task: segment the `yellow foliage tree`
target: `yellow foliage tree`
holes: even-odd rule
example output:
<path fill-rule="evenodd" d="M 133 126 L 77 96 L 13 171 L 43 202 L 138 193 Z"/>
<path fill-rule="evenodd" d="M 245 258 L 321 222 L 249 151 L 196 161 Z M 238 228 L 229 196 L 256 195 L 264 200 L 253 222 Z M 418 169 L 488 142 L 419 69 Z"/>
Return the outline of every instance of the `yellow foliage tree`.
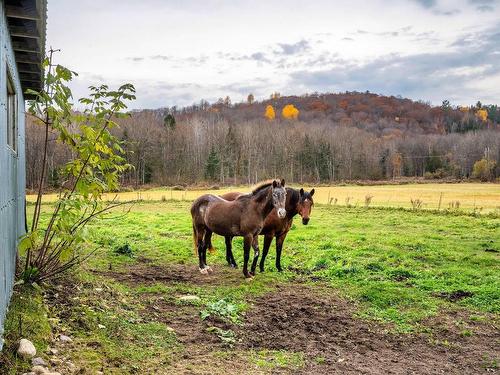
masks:
<path fill-rule="evenodd" d="M 487 120 L 488 117 L 488 113 L 486 109 L 478 109 L 476 113 L 476 116 L 483 121 L 483 122 Z"/>
<path fill-rule="evenodd" d="M 487 181 L 491 180 L 494 175 L 494 170 L 496 166 L 496 162 L 493 160 L 489 160 L 484 158 L 474 163 L 473 168 L 472 177 L 480 179 L 482 181 Z"/>
<path fill-rule="evenodd" d="M 282 116 L 286 119 L 291 119 L 295 120 L 298 118 L 299 114 L 299 110 L 292 104 L 289 104 L 285 106 L 282 111 Z"/>
<path fill-rule="evenodd" d="M 272 105 L 267 105 L 264 116 L 269 120 L 274 120 L 275 118 L 275 111 Z"/>

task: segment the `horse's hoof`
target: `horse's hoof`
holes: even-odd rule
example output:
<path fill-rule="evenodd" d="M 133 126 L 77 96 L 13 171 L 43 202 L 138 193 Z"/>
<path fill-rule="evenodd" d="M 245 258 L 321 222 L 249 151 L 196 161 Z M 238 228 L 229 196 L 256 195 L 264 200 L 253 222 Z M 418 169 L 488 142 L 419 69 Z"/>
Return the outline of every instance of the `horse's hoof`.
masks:
<path fill-rule="evenodd" d="M 260 268 L 260 272 L 263 273 L 264 272 L 264 268 Z"/>
<path fill-rule="evenodd" d="M 253 277 L 251 276 L 246 276 L 245 279 L 245 281 L 249 282 L 253 280 Z"/>
<path fill-rule="evenodd" d="M 199 270 L 201 274 L 207 275 L 208 274 L 208 270 L 205 268 L 200 268 Z"/>

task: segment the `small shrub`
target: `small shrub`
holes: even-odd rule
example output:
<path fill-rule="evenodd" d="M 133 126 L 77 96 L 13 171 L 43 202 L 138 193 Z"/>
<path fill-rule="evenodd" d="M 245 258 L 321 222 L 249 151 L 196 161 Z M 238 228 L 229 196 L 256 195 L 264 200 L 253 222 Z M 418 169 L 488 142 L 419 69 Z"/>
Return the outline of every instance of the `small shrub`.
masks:
<path fill-rule="evenodd" d="M 372 263 L 374 262 L 367 264 L 365 268 L 371 271 L 378 272 L 383 270 L 383 266 L 382 265 L 378 263 Z"/>
<path fill-rule="evenodd" d="M 225 299 L 222 299 L 217 301 L 208 303 L 205 309 L 200 312 L 200 316 L 202 320 L 204 320 L 213 315 L 219 316 L 225 320 L 228 320 L 232 323 L 240 323 L 240 318 L 239 314 L 241 309 L 238 305 L 229 301 Z"/>
<path fill-rule="evenodd" d="M 424 175 L 424 179 L 442 179 L 446 177 L 447 177 L 447 175 L 446 171 L 442 168 L 438 168 L 435 172 L 425 172 Z"/>
<path fill-rule="evenodd" d="M 473 167 L 472 177 L 479 179 L 484 182 L 492 180 L 494 177 L 494 171 L 497 163 L 493 160 L 484 159 L 484 158 L 475 163 Z"/>
<path fill-rule="evenodd" d="M 220 328 L 215 326 L 207 327 L 207 331 L 216 333 L 219 338 L 222 342 L 230 347 L 233 347 L 236 341 L 236 336 L 233 330 L 224 330 Z"/>
<path fill-rule="evenodd" d="M 346 207 L 350 208 L 352 207 L 351 200 L 354 198 L 347 196 L 349 197 L 346 197 L 345 201 Z"/>
<path fill-rule="evenodd" d="M 421 199 L 415 199 L 411 198 L 410 200 L 413 210 L 420 210 L 422 208 L 423 202 Z"/>
<path fill-rule="evenodd" d="M 125 245 L 118 247 L 114 249 L 114 253 L 121 255 L 126 255 L 124 256 L 132 257 L 134 256 L 134 252 L 133 250 L 127 242 Z"/>
<path fill-rule="evenodd" d="M 368 208 L 370 206 L 373 196 L 371 195 L 366 195 L 365 198 L 365 208 Z"/>
<path fill-rule="evenodd" d="M 398 268 L 399 269 L 394 269 L 389 271 L 388 274 L 390 278 L 391 279 L 395 281 L 404 281 L 410 278 L 414 277 L 414 273 L 406 269 Z"/>

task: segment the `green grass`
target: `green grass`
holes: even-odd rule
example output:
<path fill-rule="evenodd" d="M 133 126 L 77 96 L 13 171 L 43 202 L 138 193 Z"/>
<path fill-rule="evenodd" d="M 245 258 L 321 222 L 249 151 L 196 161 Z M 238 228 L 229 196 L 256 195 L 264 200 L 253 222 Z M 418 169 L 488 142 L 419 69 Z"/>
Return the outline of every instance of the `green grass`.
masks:
<path fill-rule="evenodd" d="M 83 288 L 78 303 L 70 312 L 72 324 L 67 327 L 78 342 L 79 350 L 74 353 L 76 363 L 84 363 L 89 370 L 98 370 L 103 363 L 111 363 L 115 372 L 155 369 L 169 364 L 172 358 L 184 350 L 172 332 L 163 324 L 141 320 L 141 311 L 148 296 L 158 296 L 173 301 L 181 294 L 194 294 L 201 298 L 194 305 L 200 316 L 214 315 L 238 325 L 249 306 L 247 300 L 270 290 L 278 283 L 302 282 L 312 285 L 319 283 L 333 288 L 356 305 L 357 315 L 362 318 L 379 320 L 402 332 L 418 331 L 425 319 L 448 309 L 466 308 L 479 321 L 488 313 L 498 314 L 500 310 L 500 218 L 490 215 L 479 216 L 381 208 L 346 207 L 318 205 L 313 209 L 310 224 L 304 227 L 297 218 L 285 242 L 282 263 L 286 270 L 282 273 L 275 272 L 274 243 L 266 263 L 266 273 L 257 275 L 252 282 L 246 282 L 241 274 L 241 282 L 202 285 L 181 283 L 124 284 L 95 274 L 89 270 L 124 271 L 141 257 L 148 258 L 155 265 L 185 264 L 196 270 L 197 262 L 193 255 L 189 202 L 137 202 L 128 215 L 109 218 L 89 227 L 92 249 L 97 244 L 102 247 L 76 275 Z M 300 368 L 304 361 L 302 353 L 248 351 L 248 362 L 263 368 Z M 208 255 L 208 262 L 223 273 L 226 268 L 223 237 L 213 236 L 217 253 Z M 15 331 L 16 312 L 26 309 L 26 315 L 32 315 L 40 304 L 24 306 L 14 299 L 6 330 Z M 214 330 L 214 334 L 231 347 L 235 341 L 231 330 Z M 233 248 L 238 264 L 242 263 L 242 239 L 235 239 Z M 46 333 L 48 323 L 42 319 L 32 328 Z M 104 298 L 95 292 L 95 288 L 105 288 L 113 297 Z M 131 251 L 121 255 L 116 249 L 129 245 Z M 442 297 L 464 295 L 452 302 Z M 99 351 L 91 345 L 99 342 Z"/>
<path fill-rule="evenodd" d="M 0 361 L 0 373 L 5 375 L 16 374 L 27 372 L 31 367 L 29 362 L 17 357 L 16 353 L 19 342 L 21 338 L 28 338 L 35 346 L 37 350 L 37 356 L 45 357 L 43 353 L 46 349 L 48 339 L 51 335 L 51 329 L 48 317 L 48 312 L 43 302 L 41 290 L 35 287 L 22 286 L 17 286 L 12 297 L 5 325 L 5 342 Z"/>
<path fill-rule="evenodd" d="M 212 291 L 215 297 L 229 295 L 241 300 L 250 292 L 259 293 L 271 280 L 286 281 L 297 276 L 297 272 L 307 275 L 304 280 L 319 279 L 339 289 L 348 297 L 359 302 L 359 315 L 397 324 L 400 329 L 409 330 L 422 319 L 449 305 L 464 306 L 478 311 L 498 313 L 500 309 L 500 271 L 499 254 L 490 250 L 500 251 L 500 219 L 496 217 L 462 215 L 376 208 L 352 208 L 317 205 L 313 210 L 311 222 L 307 227 L 296 221 L 286 240 L 283 261 L 291 270 L 278 274 L 274 266 L 274 249 L 271 249 L 266 265 L 267 273 L 258 275 L 254 282 L 235 287 L 222 286 Z M 104 249 L 90 263 L 92 267 L 106 267 L 111 263 L 114 269 L 135 262 L 133 258 L 115 255 L 112 250 L 127 243 L 134 249 L 135 255 L 150 258 L 157 264 L 182 263 L 196 265 L 192 250 L 192 237 L 188 203 L 182 202 L 138 203 L 127 217 L 102 223 L 92 228 L 94 241 L 102 245 Z M 209 254 L 209 262 L 221 267 L 225 264 L 223 239 L 215 235 L 214 244 L 218 250 L 215 256 Z M 438 296 L 459 291 L 469 292 L 473 295 L 452 303 Z M 242 260 L 241 239 L 234 239 L 234 253 L 240 264 Z"/>
<path fill-rule="evenodd" d="M 264 350 L 259 351 L 255 351 L 251 353 L 250 360 L 252 362 L 258 367 L 265 370 L 284 369 L 297 370 L 304 366 L 304 357 L 303 353 L 297 352 L 278 351 Z"/>
<path fill-rule="evenodd" d="M 463 215 L 451 215 L 383 209 L 371 209 L 319 206 L 313 209 L 311 224 L 304 226 L 297 220 L 287 238 L 283 258 L 284 264 L 293 269 L 300 268 L 301 272 L 320 277 L 326 281 L 340 287 L 349 287 L 350 291 L 361 300 L 375 300 L 373 306 L 386 304 L 369 297 L 379 290 L 393 304 L 403 294 L 427 303 L 440 301 L 433 297 L 432 293 L 462 290 L 474 293 L 473 297 L 464 299 L 460 304 L 486 311 L 499 312 L 499 254 L 490 250 L 500 251 L 500 219 L 495 217 L 474 217 Z M 192 252 L 192 235 L 187 202 L 167 203 L 139 203 L 126 218 L 105 221 L 91 229 L 94 241 L 104 247 L 99 255 L 90 261 L 91 266 L 107 267 L 111 263 L 113 267 L 133 263 L 136 259 L 114 254 L 113 249 L 127 243 L 131 245 L 136 256 L 144 256 L 159 264 L 176 263 L 197 265 Z M 214 244 L 219 251 L 215 255 L 209 255 L 209 262 L 219 265 L 225 264 L 223 239 L 215 235 Z M 241 239 L 234 239 L 234 254 L 241 264 Z M 274 272 L 274 252 L 272 248 L 266 264 L 267 271 Z M 283 281 L 295 273 L 289 270 L 282 275 L 276 274 L 272 275 Z M 256 280 L 270 276 L 257 275 Z"/>

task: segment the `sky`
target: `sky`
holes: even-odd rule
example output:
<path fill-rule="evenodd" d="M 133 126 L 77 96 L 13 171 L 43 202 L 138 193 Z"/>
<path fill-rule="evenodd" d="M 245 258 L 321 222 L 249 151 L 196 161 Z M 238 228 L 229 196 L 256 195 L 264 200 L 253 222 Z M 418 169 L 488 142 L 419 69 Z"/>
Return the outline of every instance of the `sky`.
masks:
<path fill-rule="evenodd" d="M 387 95 L 398 95 L 439 105 L 445 99 L 456 105 L 468 105 L 478 102 L 500 104 L 500 0 L 352 0 L 348 1 L 298 0 L 277 1 L 209 0 L 48 0 L 47 48 L 60 49 L 54 60 L 80 74 L 71 84 L 75 98 L 86 96 L 88 85 L 109 84 L 112 88 L 127 82 L 136 85 L 137 99 L 130 108 L 153 108 L 190 105 L 203 99 L 212 102 L 229 95 L 233 102 L 244 101 L 250 92 L 259 100 L 266 99 L 275 91 L 287 96 L 318 92 L 367 91 Z"/>

